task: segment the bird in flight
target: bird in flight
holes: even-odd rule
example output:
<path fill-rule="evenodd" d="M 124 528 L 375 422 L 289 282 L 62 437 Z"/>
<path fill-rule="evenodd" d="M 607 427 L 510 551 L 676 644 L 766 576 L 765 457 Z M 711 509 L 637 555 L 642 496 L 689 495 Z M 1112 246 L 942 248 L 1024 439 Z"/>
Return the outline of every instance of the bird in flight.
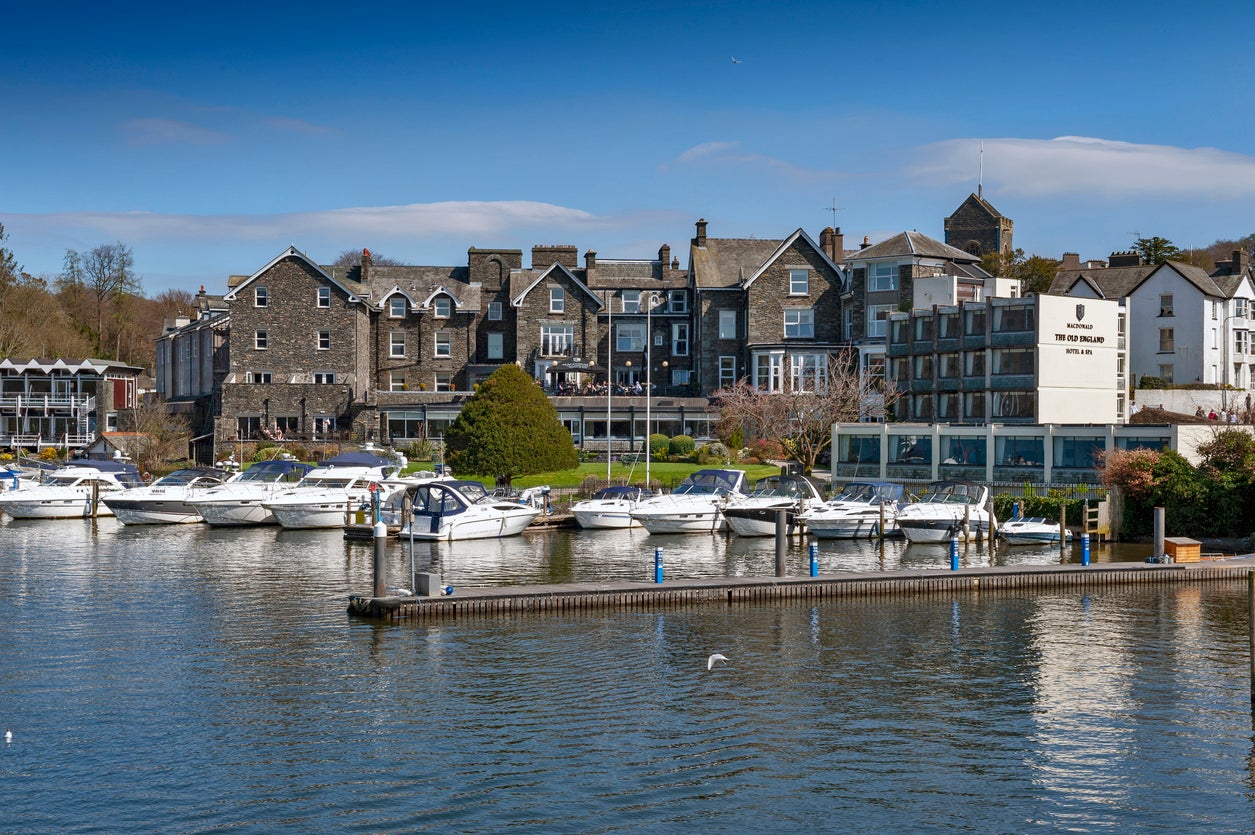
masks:
<path fill-rule="evenodd" d="M 707 664 L 708 672 L 718 663 L 727 664 L 729 659 L 726 656 L 716 653 L 709 656 Z"/>
<path fill-rule="evenodd" d="M 742 63 L 742 61 L 734 56 L 731 57 L 731 62 L 734 64 L 738 64 Z"/>

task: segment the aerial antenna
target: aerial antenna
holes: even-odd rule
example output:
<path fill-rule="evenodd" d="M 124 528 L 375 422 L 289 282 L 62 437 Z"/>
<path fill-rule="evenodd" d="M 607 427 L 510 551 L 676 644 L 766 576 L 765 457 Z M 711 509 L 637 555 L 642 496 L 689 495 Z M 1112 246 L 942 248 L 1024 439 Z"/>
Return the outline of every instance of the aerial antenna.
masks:
<path fill-rule="evenodd" d="M 983 139 L 980 143 L 979 163 L 978 186 L 978 191 L 977 195 L 979 199 L 983 199 L 983 156 L 984 150 Z"/>
<path fill-rule="evenodd" d="M 832 225 L 835 230 L 836 226 L 836 220 L 837 212 L 842 210 L 837 206 L 835 196 L 832 200 L 832 205 L 823 209 L 826 211 L 831 211 L 833 218 Z"/>

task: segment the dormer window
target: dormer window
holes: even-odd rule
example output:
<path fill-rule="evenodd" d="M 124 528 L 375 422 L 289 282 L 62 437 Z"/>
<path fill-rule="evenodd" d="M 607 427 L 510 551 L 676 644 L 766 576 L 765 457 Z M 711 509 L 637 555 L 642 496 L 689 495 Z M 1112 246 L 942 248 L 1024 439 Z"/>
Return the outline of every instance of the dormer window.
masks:
<path fill-rule="evenodd" d="M 628 314 L 641 313 L 641 306 L 640 302 L 641 296 L 641 291 L 637 290 L 624 290 L 622 293 L 622 299 L 623 313 Z"/>
<path fill-rule="evenodd" d="M 565 292 L 563 288 L 550 288 L 550 301 L 549 312 L 554 313 L 563 313 L 565 310 Z"/>
<path fill-rule="evenodd" d="M 331 304 L 331 288 L 326 286 L 317 288 L 317 308 L 330 308 Z"/>
<path fill-rule="evenodd" d="M 255 307 L 263 308 L 268 306 L 268 288 L 265 286 L 260 286 L 255 288 L 254 293 L 254 301 Z"/>
<path fill-rule="evenodd" d="M 407 309 L 405 297 L 397 295 L 389 299 L 389 318 L 405 318 Z"/>
<path fill-rule="evenodd" d="M 452 300 L 447 296 L 442 295 L 434 299 L 433 303 L 434 315 L 438 318 L 447 318 L 451 316 L 452 310 Z"/>

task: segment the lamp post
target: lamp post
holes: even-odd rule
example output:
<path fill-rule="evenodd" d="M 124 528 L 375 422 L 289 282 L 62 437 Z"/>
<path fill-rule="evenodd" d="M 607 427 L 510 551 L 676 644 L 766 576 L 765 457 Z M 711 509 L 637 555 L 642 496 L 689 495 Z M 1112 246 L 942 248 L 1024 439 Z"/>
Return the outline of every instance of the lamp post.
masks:
<path fill-rule="evenodd" d="M 1221 378 L 1222 392 L 1222 411 L 1227 411 L 1227 392 L 1229 385 L 1230 364 L 1229 359 L 1229 349 L 1231 334 L 1228 327 L 1230 320 L 1238 318 L 1246 318 L 1244 314 L 1233 313 L 1225 316 L 1222 322 L 1221 337 L 1223 341 L 1222 350 L 1222 358 L 1223 366 Z"/>
<path fill-rule="evenodd" d="M 607 296 L 607 358 L 606 375 L 607 397 L 606 422 L 607 467 L 607 487 L 611 481 L 612 453 L 611 426 L 612 422 L 612 400 L 614 381 L 613 364 L 612 360 L 614 336 L 612 314 L 613 292 L 609 292 Z"/>
<path fill-rule="evenodd" d="M 646 355 L 645 359 L 646 381 L 645 389 L 646 399 L 645 438 L 645 474 L 646 490 L 650 489 L 651 431 L 650 423 L 652 394 L 652 346 L 653 340 L 651 319 L 652 309 L 658 302 L 660 297 L 656 292 L 650 292 L 646 299 Z"/>

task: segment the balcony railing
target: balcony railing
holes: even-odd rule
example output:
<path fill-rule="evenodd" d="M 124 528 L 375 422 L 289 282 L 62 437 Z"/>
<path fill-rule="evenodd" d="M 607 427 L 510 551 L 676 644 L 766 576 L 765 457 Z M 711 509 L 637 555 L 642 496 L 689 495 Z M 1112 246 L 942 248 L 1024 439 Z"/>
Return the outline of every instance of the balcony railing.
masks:
<path fill-rule="evenodd" d="M 95 407 L 95 398 L 91 396 L 77 395 L 31 394 L 0 394 L 0 410 L 11 413 L 37 410 L 78 412 L 83 411 L 92 411 Z"/>

